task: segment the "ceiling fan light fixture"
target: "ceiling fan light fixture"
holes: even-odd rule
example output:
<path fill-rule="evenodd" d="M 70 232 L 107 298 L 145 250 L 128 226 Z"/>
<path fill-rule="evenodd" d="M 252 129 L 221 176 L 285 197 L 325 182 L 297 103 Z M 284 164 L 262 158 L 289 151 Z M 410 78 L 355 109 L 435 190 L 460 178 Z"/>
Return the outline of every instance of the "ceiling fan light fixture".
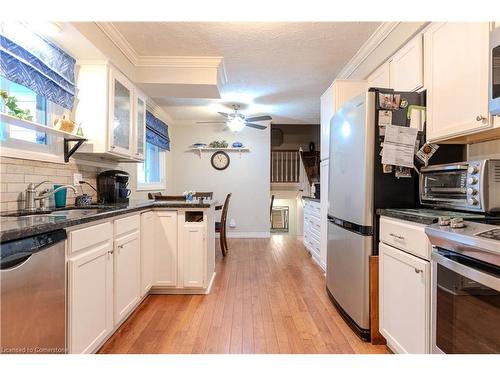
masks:
<path fill-rule="evenodd" d="M 245 126 L 245 120 L 238 116 L 236 116 L 232 118 L 227 122 L 227 125 L 231 131 L 241 131 Z"/>

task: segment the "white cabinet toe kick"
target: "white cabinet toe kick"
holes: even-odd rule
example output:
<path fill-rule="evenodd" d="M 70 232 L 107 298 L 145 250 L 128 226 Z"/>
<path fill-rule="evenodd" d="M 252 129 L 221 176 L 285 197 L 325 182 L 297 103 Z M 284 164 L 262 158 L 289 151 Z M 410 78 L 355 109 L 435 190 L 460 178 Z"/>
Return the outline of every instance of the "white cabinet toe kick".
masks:
<path fill-rule="evenodd" d="M 67 334 L 68 353 L 95 353 L 104 343 L 135 310 L 149 294 L 208 294 L 215 279 L 215 218 L 214 207 L 198 209 L 148 209 L 67 228 L 68 236 L 66 252 L 67 276 L 67 313 L 68 317 Z"/>

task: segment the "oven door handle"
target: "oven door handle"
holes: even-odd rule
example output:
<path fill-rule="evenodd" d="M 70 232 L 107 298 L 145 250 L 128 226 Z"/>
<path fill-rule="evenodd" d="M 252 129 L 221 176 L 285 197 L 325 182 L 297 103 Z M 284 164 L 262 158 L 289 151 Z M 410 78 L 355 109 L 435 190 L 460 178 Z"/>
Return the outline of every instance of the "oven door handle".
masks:
<path fill-rule="evenodd" d="M 494 276 L 471 267 L 462 264 L 446 257 L 434 251 L 431 256 L 432 260 L 445 267 L 461 275 L 481 284 L 497 291 L 500 291 L 500 279 Z"/>

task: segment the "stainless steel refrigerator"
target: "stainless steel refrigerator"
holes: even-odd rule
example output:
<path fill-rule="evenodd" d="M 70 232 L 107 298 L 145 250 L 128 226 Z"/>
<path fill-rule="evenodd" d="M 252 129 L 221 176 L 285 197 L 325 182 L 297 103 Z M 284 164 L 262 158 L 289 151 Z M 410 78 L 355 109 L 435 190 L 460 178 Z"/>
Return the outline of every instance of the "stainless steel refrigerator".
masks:
<path fill-rule="evenodd" d="M 364 340 L 370 339 L 369 283 L 369 257 L 376 252 L 377 228 L 375 208 L 400 207 L 416 207 L 418 190 L 414 171 L 409 178 L 396 178 L 394 173 L 383 173 L 380 154 L 383 135 L 378 123 L 380 109 L 378 102 L 379 90 L 370 89 L 370 91 L 355 97 L 340 108 L 331 120 L 330 129 L 330 151 L 327 262 L 327 290 L 331 299 L 341 314 L 355 332 Z M 391 111 L 393 125 L 409 126 L 405 110 L 411 105 L 425 105 L 425 94 L 398 92 L 405 101 L 405 108 L 398 108 Z M 426 134 L 422 131 L 418 135 L 423 143 Z"/>

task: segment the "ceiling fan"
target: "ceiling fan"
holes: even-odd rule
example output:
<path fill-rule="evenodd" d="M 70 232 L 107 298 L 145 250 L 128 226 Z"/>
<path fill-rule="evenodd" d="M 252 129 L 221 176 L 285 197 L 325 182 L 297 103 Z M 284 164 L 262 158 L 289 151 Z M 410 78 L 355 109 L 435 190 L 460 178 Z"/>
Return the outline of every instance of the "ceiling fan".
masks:
<path fill-rule="evenodd" d="M 246 117 L 239 112 L 240 105 L 236 104 L 233 104 L 232 107 L 235 111 L 232 113 L 217 112 L 221 115 L 227 119 L 224 121 L 203 121 L 197 122 L 198 124 L 219 123 L 223 123 L 227 124 L 228 128 L 233 131 L 241 131 L 245 126 L 257 129 L 262 130 L 266 129 L 266 126 L 261 125 L 253 123 L 256 121 L 261 121 L 270 120 L 273 118 L 269 115 Z"/>

